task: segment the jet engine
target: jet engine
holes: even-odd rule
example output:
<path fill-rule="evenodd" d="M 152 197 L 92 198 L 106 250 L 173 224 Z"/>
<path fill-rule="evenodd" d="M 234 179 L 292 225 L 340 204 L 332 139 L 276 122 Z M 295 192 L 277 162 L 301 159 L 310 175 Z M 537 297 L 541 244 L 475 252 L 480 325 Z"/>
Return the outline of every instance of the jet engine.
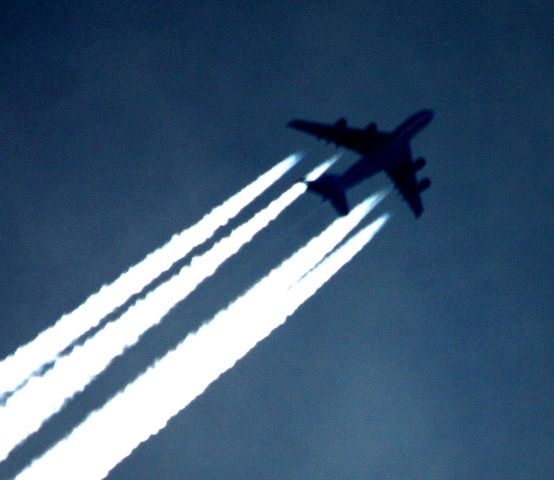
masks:
<path fill-rule="evenodd" d="M 416 159 L 414 163 L 414 171 L 418 171 L 422 169 L 426 164 L 426 160 L 422 157 L 420 157 Z"/>
<path fill-rule="evenodd" d="M 429 188 L 431 184 L 431 182 L 429 178 L 423 178 L 418 184 L 418 192 L 420 193 Z"/>
<path fill-rule="evenodd" d="M 338 128 L 344 128 L 347 126 L 347 122 L 345 118 L 340 118 L 335 124 L 334 126 Z"/>
<path fill-rule="evenodd" d="M 370 123 L 366 126 L 365 131 L 369 133 L 374 133 L 377 131 L 377 127 L 376 123 L 372 122 L 373 123 Z"/>

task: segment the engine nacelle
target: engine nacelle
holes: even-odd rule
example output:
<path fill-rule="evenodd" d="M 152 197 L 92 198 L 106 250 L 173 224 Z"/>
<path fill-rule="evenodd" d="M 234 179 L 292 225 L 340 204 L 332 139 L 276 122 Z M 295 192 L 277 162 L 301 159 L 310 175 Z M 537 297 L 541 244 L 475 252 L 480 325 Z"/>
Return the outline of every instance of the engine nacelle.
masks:
<path fill-rule="evenodd" d="M 423 178 L 418 184 L 418 192 L 420 193 L 429 188 L 431 184 L 431 182 L 429 178 Z"/>
<path fill-rule="evenodd" d="M 365 131 L 369 133 L 374 133 L 377 131 L 377 127 L 376 123 L 372 122 L 366 126 Z"/>
<path fill-rule="evenodd" d="M 426 164 L 426 160 L 422 157 L 420 157 L 416 159 L 414 163 L 414 170 L 417 171 L 421 170 Z"/>
<path fill-rule="evenodd" d="M 344 128 L 347 126 L 347 122 L 345 118 L 340 118 L 335 124 L 334 126 L 338 128 Z"/>

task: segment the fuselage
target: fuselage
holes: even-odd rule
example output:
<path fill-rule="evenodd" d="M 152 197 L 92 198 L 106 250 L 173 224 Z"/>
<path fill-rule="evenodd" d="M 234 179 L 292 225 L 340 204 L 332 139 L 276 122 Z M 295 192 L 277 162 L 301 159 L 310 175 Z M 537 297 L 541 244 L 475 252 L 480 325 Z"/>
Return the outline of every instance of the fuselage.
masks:
<path fill-rule="evenodd" d="M 395 138 L 395 141 L 408 142 L 420 131 L 430 123 L 434 116 L 434 112 L 429 109 L 425 109 L 414 114 L 397 127 L 392 134 Z"/>
<path fill-rule="evenodd" d="M 345 190 L 354 186 L 365 179 L 374 175 L 390 166 L 398 159 L 401 153 L 407 146 L 410 140 L 420 131 L 430 123 L 434 115 L 433 111 L 427 109 L 418 112 L 412 115 L 401 124 L 391 133 L 377 133 L 375 134 L 379 141 L 371 140 L 366 147 L 362 144 L 351 149 L 361 154 L 363 157 L 350 167 L 339 179 L 340 187 Z"/>

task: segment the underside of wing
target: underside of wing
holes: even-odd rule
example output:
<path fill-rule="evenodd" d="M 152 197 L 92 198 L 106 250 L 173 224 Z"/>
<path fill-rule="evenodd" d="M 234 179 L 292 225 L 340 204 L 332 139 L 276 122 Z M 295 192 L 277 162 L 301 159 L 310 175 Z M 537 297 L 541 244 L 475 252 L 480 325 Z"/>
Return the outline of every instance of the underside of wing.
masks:
<path fill-rule="evenodd" d="M 346 126 L 346 120 L 341 119 L 333 125 L 319 123 L 302 120 L 294 120 L 289 122 L 288 126 L 297 130 L 307 133 L 316 137 L 319 139 L 323 139 L 338 146 L 349 146 L 345 144 L 345 139 L 352 135 L 353 129 Z"/>
<path fill-rule="evenodd" d="M 407 146 L 398 159 L 390 167 L 386 168 L 386 171 L 403 198 L 408 204 L 416 217 L 422 216 L 423 208 L 421 197 L 421 192 L 430 186 L 430 180 L 426 177 L 418 183 L 416 176 L 417 167 L 412 160 L 409 148 Z"/>
<path fill-rule="evenodd" d="M 379 132 L 375 123 L 368 124 L 364 129 L 354 128 L 347 126 L 347 121 L 343 118 L 341 118 L 333 124 L 327 124 L 314 122 L 303 120 L 293 120 L 287 124 L 289 127 L 303 132 L 324 140 L 328 143 L 333 143 L 339 147 L 343 147 L 356 152 L 364 156 L 372 155 L 377 150 L 390 142 L 391 138 L 391 134 L 383 132 Z"/>

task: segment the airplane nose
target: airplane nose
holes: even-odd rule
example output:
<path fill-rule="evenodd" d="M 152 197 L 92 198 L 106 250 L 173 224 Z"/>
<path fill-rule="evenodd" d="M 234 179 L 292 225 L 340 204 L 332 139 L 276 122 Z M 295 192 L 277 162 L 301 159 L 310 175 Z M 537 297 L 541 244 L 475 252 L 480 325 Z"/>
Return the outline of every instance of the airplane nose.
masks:
<path fill-rule="evenodd" d="M 429 122 L 433 119 L 435 114 L 433 110 L 430 109 L 426 109 L 421 112 L 422 116 L 423 117 Z"/>
<path fill-rule="evenodd" d="M 418 128 L 422 128 L 427 125 L 431 122 L 434 116 L 434 111 L 430 109 L 424 109 L 419 112 L 415 115 L 415 120 L 417 121 L 413 122 L 421 127 Z"/>

